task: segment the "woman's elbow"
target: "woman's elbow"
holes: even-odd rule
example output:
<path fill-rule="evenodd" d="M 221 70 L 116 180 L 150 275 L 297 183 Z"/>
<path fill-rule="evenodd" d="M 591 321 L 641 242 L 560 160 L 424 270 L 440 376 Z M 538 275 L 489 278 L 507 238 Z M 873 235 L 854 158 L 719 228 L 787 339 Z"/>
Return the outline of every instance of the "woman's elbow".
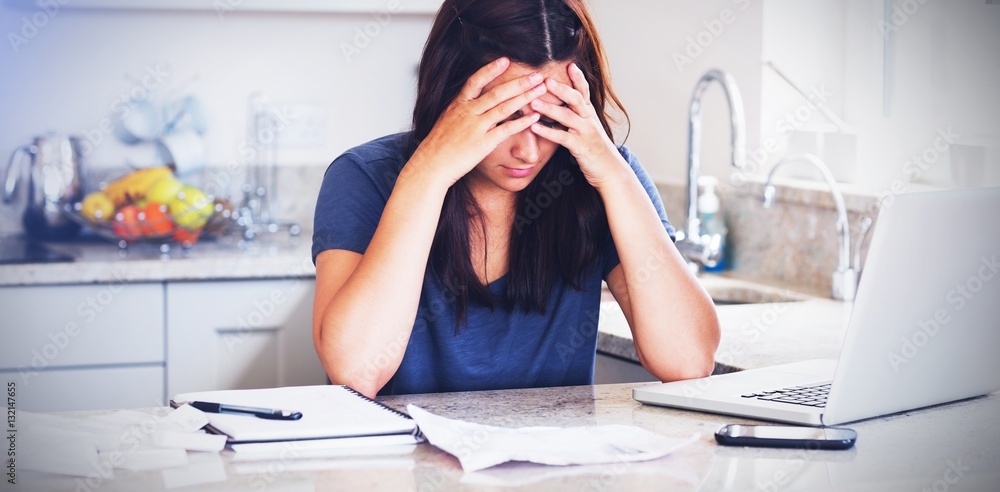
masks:
<path fill-rule="evenodd" d="M 366 368 L 357 364 L 352 364 L 349 358 L 321 355 L 320 358 L 323 366 L 332 384 L 347 386 L 373 399 L 383 385 L 380 375 L 375 373 L 371 367 Z"/>
<path fill-rule="evenodd" d="M 649 360 L 640 356 L 640 360 L 650 373 L 665 382 L 706 377 L 713 373 L 715 366 L 715 353 L 719 345 L 720 335 L 718 320 L 714 318 L 702 328 L 699 336 L 686 347 L 671 355 L 657 360 Z"/>
<path fill-rule="evenodd" d="M 375 398 L 382 386 L 372 379 L 363 377 L 344 377 L 331 375 L 330 377 L 332 384 L 345 385 L 369 398 Z"/>
<path fill-rule="evenodd" d="M 336 329 L 329 326 L 327 330 L 317 330 L 314 335 L 314 344 L 319 359 L 332 384 L 345 385 L 369 397 L 374 397 L 394 373 L 395 367 L 389 367 L 382 358 L 385 354 L 381 354 L 377 356 L 365 355 L 366 351 L 363 346 L 346 343 L 335 335 Z"/>
<path fill-rule="evenodd" d="M 694 355 L 688 357 L 681 363 L 666 365 L 663 367 L 652 367 L 648 368 L 649 372 L 663 382 L 675 381 L 700 378 L 710 376 L 714 370 L 715 365 L 714 356 L 710 354 L 706 356 Z"/>

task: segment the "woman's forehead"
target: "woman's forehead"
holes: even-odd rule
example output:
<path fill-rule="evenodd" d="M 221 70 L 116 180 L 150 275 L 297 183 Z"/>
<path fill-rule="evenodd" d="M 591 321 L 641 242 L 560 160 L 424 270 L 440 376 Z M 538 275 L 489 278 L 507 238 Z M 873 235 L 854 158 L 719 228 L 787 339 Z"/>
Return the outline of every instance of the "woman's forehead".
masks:
<path fill-rule="evenodd" d="M 546 78 L 552 78 L 561 83 L 572 86 L 567 70 L 570 62 L 552 62 L 538 69 L 532 67 L 524 64 L 516 63 L 511 63 L 507 70 L 484 87 L 484 92 L 489 90 L 508 81 L 524 76 L 536 71 L 540 73 Z M 540 97 L 543 101 L 560 104 L 561 100 L 553 94 L 547 92 Z"/>

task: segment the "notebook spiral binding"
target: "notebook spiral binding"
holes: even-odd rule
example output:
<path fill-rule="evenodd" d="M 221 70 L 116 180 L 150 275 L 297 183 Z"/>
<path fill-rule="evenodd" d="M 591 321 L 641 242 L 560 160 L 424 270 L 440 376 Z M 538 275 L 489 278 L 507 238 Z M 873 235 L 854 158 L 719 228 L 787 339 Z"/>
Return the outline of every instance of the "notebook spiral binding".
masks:
<path fill-rule="evenodd" d="M 342 385 L 343 388 L 359 397 L 372 403 L 388 411 L 408 419 L 412 419 L 409 415 L 388 406 L 383 403 L 370 398 L 354 389 L 349 387 L 345 385 Z"/>
<path fill-rule="evenodd" d="M 395 409 L 383 403 L 370 398 L 354 389 L 345 385 L 340 385 L 346 390 L 361 398 L 378 406 L 385 410 L 410 420 L 412 420 L 412 417 L 405 413 Z M 413 435 L 421 441 L 425 438 L 418 428 L 415 428 Z"/>

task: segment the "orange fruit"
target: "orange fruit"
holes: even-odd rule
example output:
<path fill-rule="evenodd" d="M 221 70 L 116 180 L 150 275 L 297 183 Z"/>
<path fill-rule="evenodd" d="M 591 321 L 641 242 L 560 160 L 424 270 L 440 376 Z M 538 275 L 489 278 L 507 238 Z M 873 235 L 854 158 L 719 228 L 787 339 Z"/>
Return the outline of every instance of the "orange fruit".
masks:
<path fill-rule="evenodd" d="M 173 231 L 173 239 L 184 246 L 188 246 L 197 241 L 200 235 L 200 230 L 191 230 L 178 227 Z"/>
<path fill-rule="evenodd" d="M 144 234 L 148 236 L 163 236 L 174 232 L 175 226 L 169 215 L 167 206 L 157 202 L 148 202 L 142 210 L 145 219 L 142 224 Z"/>
<path fill-rule="evenodd" d="M 117 211 L 112 221 L 112 230 L 115 235 L 127 241 L 134 241 L 143 235 L 141 214 L 141 210 L 135 205 L 130 204 L 122 207 Z"/>

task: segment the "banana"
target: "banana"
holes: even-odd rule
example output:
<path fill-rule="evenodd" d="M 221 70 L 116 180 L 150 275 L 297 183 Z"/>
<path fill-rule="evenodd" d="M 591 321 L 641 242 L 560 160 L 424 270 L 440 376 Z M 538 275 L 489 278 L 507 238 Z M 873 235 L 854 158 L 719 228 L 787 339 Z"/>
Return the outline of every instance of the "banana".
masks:
<path fill-rule="evenodd" d="M 110 198 L 116 209 L 126 204 L 142 199 L 145 195 L 150 187 L 158 180 L 163 177 L 171 174 L 172 170 L 166 166 L 159 166 L 136 170 L 106 185 L 102 192 L 109 198 Z"/>

